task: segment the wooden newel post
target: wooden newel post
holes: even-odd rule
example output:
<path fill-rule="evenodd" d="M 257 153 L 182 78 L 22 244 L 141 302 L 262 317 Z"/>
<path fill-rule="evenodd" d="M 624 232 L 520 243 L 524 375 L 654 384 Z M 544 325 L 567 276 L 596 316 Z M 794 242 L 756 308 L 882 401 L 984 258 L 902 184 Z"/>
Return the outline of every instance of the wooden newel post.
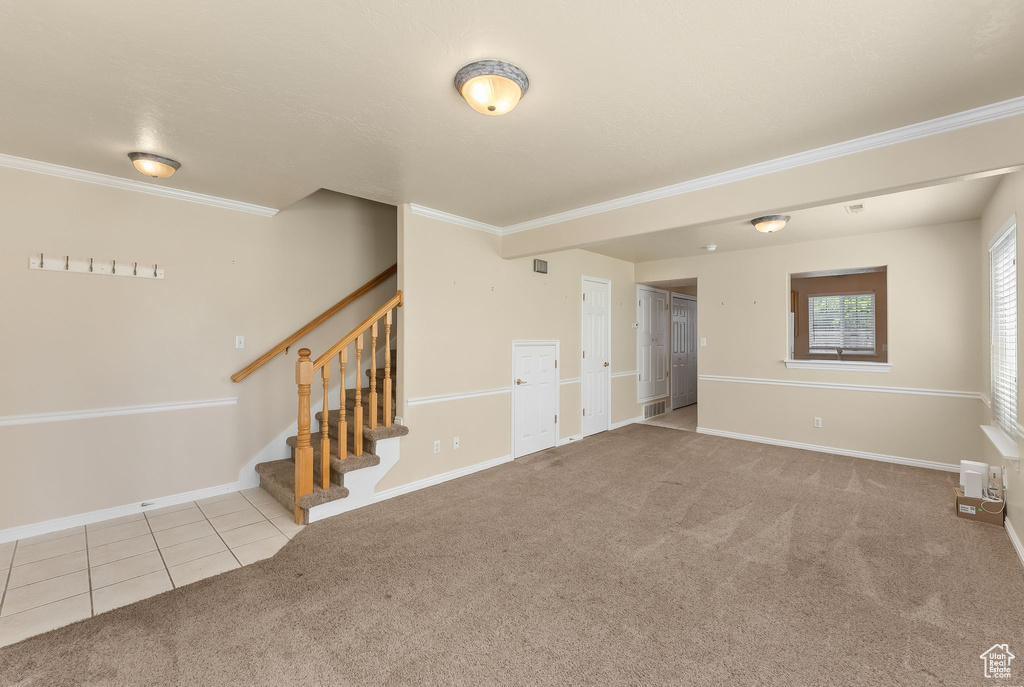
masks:
<path fill-rule="evenodd" d="M 298 427 L 297 444 L 295 452 L 295 500 L 294 514 L 296 524 L 303 524 L 303 513 L 298 500 L 303 496 L 313 492 L 313 453 L 310 434 L 311 417 L 310 410 L 310 391 L 313 375 L 313 365 L 308 347 L 299 350 L 299 358 L 296 363 L 296 382 L 298 390 L 298 408 L 297 423 Z"/>
<path fill-rule="evenodd" d="M 384 375 L 383 387 L 384 401 L 384 426 L 389 427 L 392 423 L 392 390 L 391 367 L 391 338 L 392 310 L 388 310 L 385 317 L 385 352 Z"/>
<path fill-rule="evenodd" d="M 370 389 L 368 405 L 370 414 L 369 423 L 370 429 L 377 428 L 378 412 L 377 406 L 378 398 L 376 387 L 376 351 L 378 331 L 378 324 L 375 320 L 371 327 L 371 346 L 370 355 L 371 359 L 370 372 Z"/>

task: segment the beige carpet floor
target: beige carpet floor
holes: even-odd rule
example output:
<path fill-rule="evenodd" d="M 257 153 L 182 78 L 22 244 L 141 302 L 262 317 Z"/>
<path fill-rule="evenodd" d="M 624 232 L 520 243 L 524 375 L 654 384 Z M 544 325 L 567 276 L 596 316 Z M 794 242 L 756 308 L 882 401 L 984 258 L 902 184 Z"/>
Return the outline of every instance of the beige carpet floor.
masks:
<path fill-rule="evenodd" d="M 985 685 L 979 653 L 1005 641 L 1019 657 L 1011 684 L 1024 684 L 1024 572 L 1002 529 L 955 518 L 952 501 L 953 474 L 755 444 L 636 424 L 309 526 L 271 559 L 0 649 L 0 685 L 33 685 L 623 685 Z"/>

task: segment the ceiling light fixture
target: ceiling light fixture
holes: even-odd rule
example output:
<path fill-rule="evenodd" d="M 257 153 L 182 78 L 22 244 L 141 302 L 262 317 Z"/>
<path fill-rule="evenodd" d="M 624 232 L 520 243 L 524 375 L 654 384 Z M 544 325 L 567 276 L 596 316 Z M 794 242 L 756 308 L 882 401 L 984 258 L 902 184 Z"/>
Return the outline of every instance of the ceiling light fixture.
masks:
<path fill-rule="evenodd" d="M 129 158 L 140 173 L 155 178 L 168 178 L 174 174 L 180 167 L 180 163 L 172 159 L 158 155 L 148 153 L 136 152 L 128 153 Z"/>
<path fill-rule="evenodd" d="M 751 220 L 751 224 L 760 232 L 765 233 L 774 233 L 784 228 L 791 217 L 787 215 L 767 215 Z"/>
<path fill-rule="evenodd" d="M 717 244 L 709 244 L 704 246 L 703 245 L 703 250 L 710 252 L 714 252 L 717 248 Z"/>
<path fill-rule="evenodd" d="M 529 88 L 529 79 L 524 71 L 511 63 L 495 60 L 481 60 L 466 65 L 457 72 L 454 82 L 457 90 L 473 109 L 485 115 L 501 115 L 513 110 Z"/>

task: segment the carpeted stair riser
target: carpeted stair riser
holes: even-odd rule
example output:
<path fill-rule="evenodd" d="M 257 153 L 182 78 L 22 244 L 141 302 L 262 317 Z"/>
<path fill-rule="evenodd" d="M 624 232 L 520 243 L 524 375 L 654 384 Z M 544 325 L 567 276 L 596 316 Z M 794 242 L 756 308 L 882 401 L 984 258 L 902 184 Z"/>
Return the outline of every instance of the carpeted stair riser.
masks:
<path fill-rule="evenodd" d="M 294 477 L 295 463 L 290 458 L 258 464 L 255 469 L 260 476 L 260 485 L 267 491 L 280 503 L 291 512 L 294 507 Z M 308 510 L 312 507 L 347 497 L 349 493 L 348 489 L 342 485 L 332 484 L 328 490 L 321 489 L 317 480 L 314 480 L 314 489 L 313 493 L 305 495 L 299 500 L 300 507 L 304 509 L 303 521 L 308 524 Z"/>
<path fill-rule="evenodd" d="M 379 465 L 380 460 L 377 455 L 365 451 L 361 456 L 356 456 L 350 451 L 344 460 L 338 459 L 338 442 L 336 438 L 331 438 L 330 443 L 331 465 L 331 482 L 340 486 L 344 486 L 344 474 L 353 470 Z M 321 434 L 318 432 L 311 434 L 311 443 L 313 450 L 314 480 L 319 482 L 321 475 Z M 289 437 L 286 442 L 291 449 L 291 457 L 294 461 L 297 442 L 297 437 Z"/>
<path fill-rule="evenodd" d="M 408 428 L 395 424 L 386 427 L 380 421 L 377 428 L 371 429 L 366 424 L 364 415 L 363 438 L 363 451 L 376 454 L 376 442 L 384 439 L 405 436 L 408 432 Z M 329 436 L 336 439 L 338 435 L 338 427 L 339 413 L 335 410 L 330 411 Z M 354 426 L 351 415 L 349 413 L 347 425 L 348 446 L 350 451 L 354 445 Z M 322 428 L 322 413 L 318 412 L 315 417 Z"/>

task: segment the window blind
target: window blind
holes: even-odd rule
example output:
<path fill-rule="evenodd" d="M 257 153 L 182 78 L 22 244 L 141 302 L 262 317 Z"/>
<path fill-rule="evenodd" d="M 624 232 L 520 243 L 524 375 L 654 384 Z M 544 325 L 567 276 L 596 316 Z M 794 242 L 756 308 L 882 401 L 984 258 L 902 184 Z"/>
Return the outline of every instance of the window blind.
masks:
<path fill-rule="evenodd" d="M 994 423 L 1011 437 L 1016 439 L 1017 401 L 1017 380 L 1016 255 L 1015 224 L 993 246 L 990 251 L 991 305 L 991 362 L 992 406 Z"/>
<path fill-rule="evenodd" d="M 842 348 L 844 353 L 875 353 L 875 293 L 870 293 L 854 294 L 809 296 L 809 315 L 808 319 L 809 353 L 836 353 L 836 348 Z"/>

